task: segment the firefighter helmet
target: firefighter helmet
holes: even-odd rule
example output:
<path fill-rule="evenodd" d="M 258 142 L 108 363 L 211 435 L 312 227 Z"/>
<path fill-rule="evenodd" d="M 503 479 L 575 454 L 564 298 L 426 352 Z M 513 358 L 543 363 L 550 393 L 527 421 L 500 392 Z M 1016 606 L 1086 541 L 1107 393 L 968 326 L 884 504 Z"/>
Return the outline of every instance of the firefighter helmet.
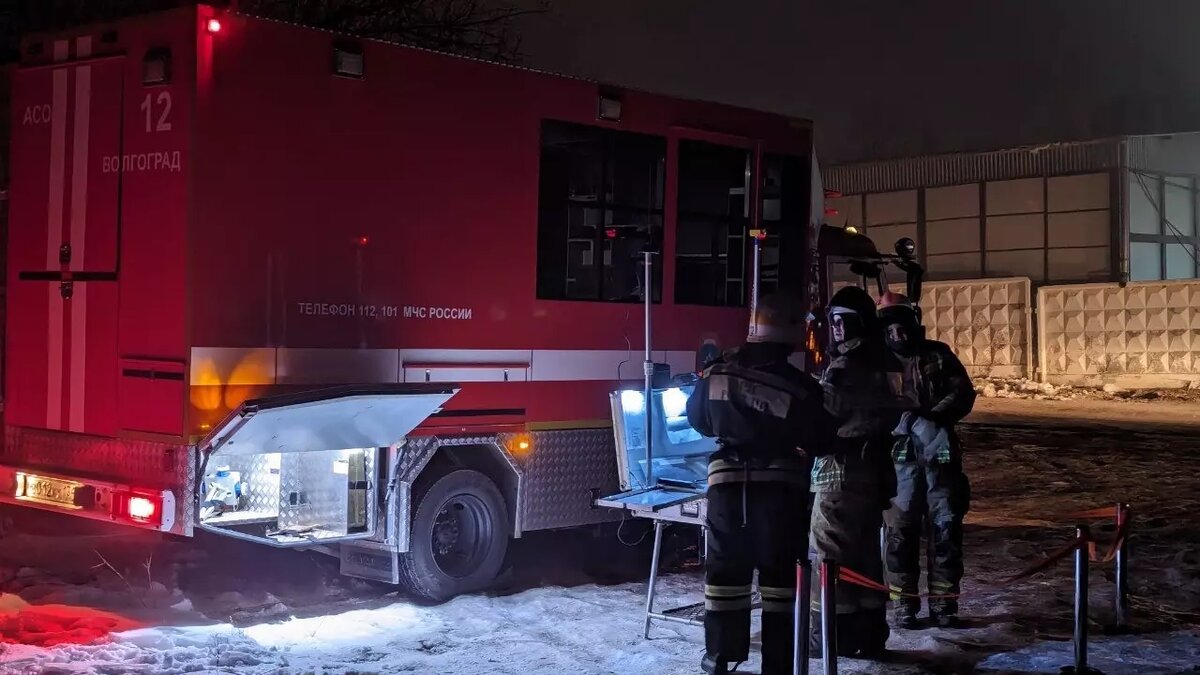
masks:
<path fill-rule="evenodd" d="M 799 304 L 789 297 L 781 294 L 773 294 L 760 300 L 752 314 L 747 338 L 747 342 L 769 342 L 789 344 L 795 344 L 800 336 L 799 329 L 803 319 Z"/>
<path fill-rule="evenodd" d="M 871 337 L 876 328 L 876 310 L 874 302 L 866 291 L 856 286 L 847 286 L 836 292 L 830 300 L 828 309 L 829 345 L 831 353 L 843 353 L 856 348 Z"/>
<path fill-rule="evenodd" d="M 882 296 L 879 303 L 879 318 L 883 328 L 885 340 L 894 351 L 902 355 L 908 356 L 913 354 L 918 346 L 924 339 L 924 332 L 916 309 L 905 295 L 889 292 Z"/>

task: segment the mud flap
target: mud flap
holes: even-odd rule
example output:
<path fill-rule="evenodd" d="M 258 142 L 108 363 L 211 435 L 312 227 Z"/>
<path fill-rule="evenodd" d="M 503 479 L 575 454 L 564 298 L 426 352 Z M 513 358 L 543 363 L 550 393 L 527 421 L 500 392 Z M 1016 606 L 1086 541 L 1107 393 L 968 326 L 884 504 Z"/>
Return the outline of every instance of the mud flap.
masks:
<path fill-rule="evenodd" d="M 385 546 L 358 544 L 352 542 L 339 545 L 340 564 L 340 571 L 342 575 L 371 580 L 397 585 L 400 583 L 399 566 L 399 553 Z"/>
<path fill-rule="evenodd" d="M 400 441 L 458 392 L 458 385 L 440 384 L 404 384 L 329 389 L 251 400 L 240 405 L 199 444 L 201 461 L 197 484 L 198 527 L 220 534 L 280 547 L 304 547 L 373 537 L 382 522 L 374 505 L 380 501 L 379 450 Z"/>

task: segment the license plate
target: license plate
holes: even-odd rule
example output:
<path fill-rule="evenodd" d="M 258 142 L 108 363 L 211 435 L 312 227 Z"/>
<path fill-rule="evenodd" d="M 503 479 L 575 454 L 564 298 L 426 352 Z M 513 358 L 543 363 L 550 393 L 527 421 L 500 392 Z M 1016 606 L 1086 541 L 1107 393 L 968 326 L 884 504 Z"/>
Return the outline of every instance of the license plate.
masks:
<path fill-rule="evenodd" d="M 18 477 L 19 499 L 65 507 L 74 509 L 80 507 L 75 503 L 76 490 L 83 486 L 79 482 L 19 473 Z"/>

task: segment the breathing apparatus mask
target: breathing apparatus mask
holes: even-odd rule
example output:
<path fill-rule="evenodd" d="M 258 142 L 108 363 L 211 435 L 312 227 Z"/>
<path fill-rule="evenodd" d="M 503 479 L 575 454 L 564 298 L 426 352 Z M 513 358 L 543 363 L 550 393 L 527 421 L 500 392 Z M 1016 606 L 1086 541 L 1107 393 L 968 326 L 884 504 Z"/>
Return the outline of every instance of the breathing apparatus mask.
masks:
<path fill-rule="evenodd" d="M 860 288 L 851 286 L 839 290 L 830 301 L 827 313 L 827 320 L 829 328 L 829 351 L 834 354 L 845 354 L 855 349 L 869 339 L 876 322 L 875 306 L 869 295 Z"/>
<path fill-rule="evenodd" d="M 888 293 L 881 299 L 879 315 L 884 331 L 884 338 L 889 348 L 899 355 L 909 357 L 916 354 L 920 345 L 925 339 L 924 329 L 921 325 L 916 311 L 905 296 L 894 293 Z"/>

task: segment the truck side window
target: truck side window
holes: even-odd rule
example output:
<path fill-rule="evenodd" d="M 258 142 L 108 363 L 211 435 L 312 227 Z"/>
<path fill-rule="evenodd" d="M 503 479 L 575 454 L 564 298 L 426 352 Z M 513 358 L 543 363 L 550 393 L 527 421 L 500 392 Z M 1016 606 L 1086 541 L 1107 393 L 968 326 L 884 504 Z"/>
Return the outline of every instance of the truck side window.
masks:
<path fill-rule="evenodd" d="M 762 224 L 769 234 L 762 244 L 760 267 L 760 294 L 767 295 L 780 290 L 783 285 L 797 289 L 809 263 L 806 237 L 809 214 L 808 192 L 810 187 L 809 165 L 807 159 L 793 156 L 766 154 L 763 158 L 762 197 Z"/>
<path fill-rule="evenodd" d="M 642 249 L 647 236 L 653 241 L 661 241 L 666 140 L 660 137 L 547 120 L 542 123 L 539 199 L 537 290 L 539 299 L 638 302 L 642 300 Z M 654 260 L 653 300 L 661 300 L 661 259 Z"/>
<path fill-rule="evenodd" d="M 676 264 L 675 300 L 678 304 L 745 307 L 749 286 L 749 208 L 750 154 L 747 150 L 684 139 L 679 144 L 678 221 L 675 252 Z"/>

